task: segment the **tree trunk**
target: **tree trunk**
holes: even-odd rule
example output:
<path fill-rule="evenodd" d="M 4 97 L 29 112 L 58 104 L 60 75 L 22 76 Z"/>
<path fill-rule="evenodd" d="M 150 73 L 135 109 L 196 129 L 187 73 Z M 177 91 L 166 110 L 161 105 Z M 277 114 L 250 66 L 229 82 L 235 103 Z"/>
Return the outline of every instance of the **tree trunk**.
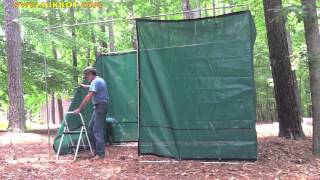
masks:
<path fill-rule="evenodd" d="M 225 3 L 226 2 L 222 1 L 222 6 L 221 11 L 222 9 L 222 14 L 225 14 L 226 13 L 225 8 Z"/>
<path fill-rule="evenodd" d="M 52 100 L 51 98 L 51 119 L 53 124 L 55 124 L 55 95 L 54 91 L 52 91 L 51 96 Z M 55 24 L 56 18 L 56 9 L 52 8 L 51 10 L 50 8 L 49 15 L 49 25 L 52 26 Z M 56 47 L 54 41 L 51 42 L 52 46 L 52 51 L 54 58 L 55 61 L 58 61 L 58 55 Z"/>
<path fill-rule="evenodd" d="M 280 0 L 275 0 L 271 1 L 265 0 L 263 2 L 264 5 L 265 21 L 267 29 L 267 33 L 269 49 L 270 61 L 274 85 L 275 96 L 277 107 L 278 112 L 279 130 L 279 137 L 282 137 L 294 139 L 298 139 L 304 137 L 301 124 L 301 116 L 297 99 L 295 86 L 296 88 L 294 77 L 291 68 L 289 52 L 286 32 L 285 27 L 284 19 L 279 12 L 282 8 Z"/>
<path fill-rule="evenodd" d="M 55 124 L 56 123 L 55 118 L 55 95 L 53 91 L 51 94 L 51 119 L 53 124 Z"/>
<path fill-rule="evenodd" d="M 206 5 L 205 10 L 205 17 L 208 17 L 208 8 L 207 10 L 208 7 Z"/>
<path fill-rule="evenodd" d="M 90 48 L 87 48 L 86 59 L 86 66 L 90 66 Z"/>
<path fill-rule="evenodd" d="M 302 118 L 303 116 L 303 112 L 301 106 L 301 96 L 299 92 L 300 92 L 300 90 L 298 84 L 296 73 L 296 71 L 294 70 L 292 72 L 293 74 L 293 78 L 295 82 L 294 85 L 295 85 L 296 93 L 298 104 L 298 109 L 300 110 L 300 114 Z M 289 55 L 291 57 L 293 53 L 292 47 L 291 36 L 290 32 L 285 33 L 287 34 L 287 41 L 288 45 Z"/>
<path fill-rule="evenodd" d="M 76 48 L 73 48 L 72 51 L 72 60 L 73 64 L 72 62 L 73 66 L 73 78 L 75 83 L 77 84 L 78 83 L 78 79 L 77 64 L 77 52 Z M 75 37 L 75 34 L 71 33 L 74 34 L 71 36 Z"/>
<path fill-rule="evenodd" d="M 189 2 L 189 0 L 182 0 L 182 8 L 184 12 L 183 11 L 184 19 L 192 19 L 192 14 Z"/>
<path fill-rule="evenodd" d="M 200 18 L 201 17 L 201 13 L 200 8 L 201 10 L 200 1 L 201 0 L 196 0 L 196 6 L 195 10 L 197 11 L 194 11 L 193 16 L 193 18 Z"/>
<path fill-rule="evenodd" d="M 56 9 L 52 8 L 51 10 L 50 8 L 48 19 L 49 17 L 49 25 L 52 26 L 55 24 L 56 20 Z M 54 41 L 51 42 L 52 46 L 52 52 L 55 60 L 57 61 L 58 59 L 58 55 L 55 43 L 54 42 Z"/>
<path fill-rule="evenodd" d="M 136 31 L 135 22 L 131 20 L 131 21 L 128 22 L 132 25 L 131 33 L 131 37 L 132 45 L 135 50 L 138 48 L 138 44 L 137 40 Z M 133 4 L 129 4 L 129 17 L 134 17 L 134 13 Z"/>
<path fill-rule="evenodd" d="M 159 15 L 161 11 L 160 8 L 160 2 L 161 4 L 160 0 L 156 0 L 153 2 L 154 8 L 155 6 L 155 11 L 154 15 Z M 159 17 L 160 19 L 162 18 L 160 17 Z"/>
<path fill-rule="evenodd" d="M 4 0 L 5 20 L 5 40 L 6 50 L 8 77 L 8 87 L 9 105 L 8 122 L 9 120 L 8 128 L 9 130 L 20 131 L 26 131 L 26 119 L 24 106 L 23 91 L 22 71 L 21 52 L 21 44 L 20 27 L 18 19 L 19 13 L 17 8 L 13 8 L 13 4 L 17 1 L 15 0 Z"/>
<path fill-rule="evenodd" d="M 102 39 L 100 39 L 99 42 L 100 42 L 100 46 L 103 48 L 103 52 L 107 52 L 107 48 L 108 48 L 107 42 Z M 99 26 L 102 33 L 103 34 L 107 33 L 106 32 L 105 24 L 104 23 L 100 23 Z M 103 15 L 104 13 L 103 8 L 100 8 L 99 11 L 99 15 L 100 17 L 98 18 L 102 21 L 104 20 Z"/>
<path fill-rule="evenodd" d="M 98 52 L 96 44 L 96 36 L 94 31 L 93 26 L 90 26 L 91 36 L 92 43 L 94 44 L 94 50 L 93 48 L 94 52 L 95 58 L 96 60 L 98 56 Z M 92 8 L 87 8 L 88 20 L 89 21 L 91 21 L 92 20 L 91 9 Z"/>
<path fill-rule="evenodd" d="M 212 8 L 213 14 L 214 17 L 216 15 L 216 11 L 215 7 L 216 5 L 215 4 L 215 0 L 212 0 L 212 6 L 213 10 Z"/>
<path fill-rule="evenodd" d="M 26 119 L 27 119 L 31 122 L 33 122 L 33 117 L 32 110 L 28 110 L 30 111 L 27 111 L 27 115 L 28 114 Z"/>
<path fill-rule="evenodd" d="M 54 42 L 52 40 L 52 50 L 54 57 L 55 60 L 58 60 L 58 56 L 56 47 Z"/>
<path fill-rule="evenodd" d="M 231 13 L 235 12 L 234 11 L 234 9 L 235 5 L 233 1 L 230 1 L 229 4 L 229 8 Z"/>
<path fill-rule="evenodd" d="M 312 107 L 313 129 L 313 154 L 319 156 L 320 154 L 320 39 L 317 13 L 316 4 L 316 0 L 301 0 L 304 11 L 304 22 L 305 36 L 309 61 L 309 71 L 310 81 L 311 97 Z"/>
<path fill-rule="evenodd" d="M 78 78 L 77 63 L 78 65 L 77 60 L 77 51 L 76 46 L 75 44 L 72 50 L 72 56 L 73 72 L 73 78 L 75 83 L 78 84 Z M 74 9 L 75 8 L 70 8 L 70 18 L 71 18 L 70 20 L 71 24 L 75 24 Z M 73 26 L 71 26 L 71 30 L 72 38 L 73 39 L 75 40 L 76 38 L 76 34 L 75 27 Z"/>
<path fill-rule="evenodd" d="M 108 20 L 110 20 L 110 22 L 108 24 L 109 40 L 110 53 L 111 52 L 115 52 L 114 37 L 113 29 L 113 25 L 112 20 L 114 19 L 110 16 L 109 15 Z"/>
<path fill-rule="evenodd" d="M 64 112 L 63 108 L 62 99 L 60 95 L 58 95 L 57 101 L 59 114 L 59 118 L 60 122 L 62 122 L 64 117 L 63 116 L 64 113 L 63 110 Z"/>
<path fill-rule="evenodd" d="M 95 57 L 97 60 L 98 55 L 99 55 L 96 44 L 96 37 L 95 33 L 93 29 L 91 29 L 91 32 L 92 42 L 94 45 L 94 51 Z"/>

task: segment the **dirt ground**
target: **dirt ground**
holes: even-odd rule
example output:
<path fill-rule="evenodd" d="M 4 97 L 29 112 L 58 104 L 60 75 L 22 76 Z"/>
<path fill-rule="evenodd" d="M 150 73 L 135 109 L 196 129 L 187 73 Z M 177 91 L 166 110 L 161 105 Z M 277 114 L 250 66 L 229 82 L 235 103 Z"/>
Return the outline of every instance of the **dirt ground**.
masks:
<path fill-rule="evenodd" d="M 54 151 L 48 147 L 48 140 L 47 136 L 33 133 L 12 133 L 4 132 L 0 133 L 0 179 L 133 179 L 165 179 L 169 180 L 174 179 L 320 179 L 320 158 L 317 158 L 311 154 L 312 141 L 310 137 L 312 132 L 311 126 L 304 126 L 304 131 L 307 136 L 305 140 L 296 141 L 290 140 L 286 140 L 276 137 L 277 131 L 277 124 L 257 125 L 258 143 L 258 160 L 254 162 L 246 161 L 209 161 L 211 162 L 189 160 L 177 161 L 167 158 L 163 158 L 155 156 L 137 156 L 137 143 L 128 143 L 121 146 L 115 146 L 107 147 L 108 156 L 103 160 L 92 161 L 89 157 L 89 153 L 82 153 L 76 161 L 70 161 L 73 157 L 70 155 L 63 156 L 60 160 L 56 161 Z"/>

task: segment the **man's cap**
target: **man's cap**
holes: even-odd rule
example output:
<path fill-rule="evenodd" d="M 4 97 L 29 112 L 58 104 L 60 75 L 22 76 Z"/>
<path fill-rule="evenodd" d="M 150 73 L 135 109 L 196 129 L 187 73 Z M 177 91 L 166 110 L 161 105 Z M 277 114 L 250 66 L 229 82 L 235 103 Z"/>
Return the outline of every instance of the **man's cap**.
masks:
<path fill-rule="evenodd" d="M 83 71 L 83 74 L 87 74 L 91 72 L 92 72 L 96 73 L 96 69 L 94 67 L 88 66 L 90 67 L 86 67 Z"/>

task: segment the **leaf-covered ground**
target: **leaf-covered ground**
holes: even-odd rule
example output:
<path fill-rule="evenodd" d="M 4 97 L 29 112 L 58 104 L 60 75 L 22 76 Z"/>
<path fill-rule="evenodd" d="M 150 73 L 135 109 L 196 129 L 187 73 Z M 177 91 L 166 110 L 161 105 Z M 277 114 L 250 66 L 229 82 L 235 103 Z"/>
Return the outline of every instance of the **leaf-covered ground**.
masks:
<path fill-rule="evenodd" d="M 0 133 L 0 179 L 168 179 L 270 179 L 320 179 L 320 159 L 312 155 L 311 150 L 312 142 L 310 136 L 303 140 L 297 141 L 281 139 L 275 136 L 276 127 L 261 125 L 257 128 L 258 134 L 258 160 L 254 162 L 246 161 L 232 161 L 224 162 L 214 161 L 208 162 L 187 160 L 181 161 L 153 156 L 137 156 L 137 150 L 136 143 L 130 143 L 123 146 L 117 146 L 107 147 L 108 155 L 104 160 L 91 161 L 88 153 L 82 153 L 76 161 L 71 161 L 72 155 L 63 156 L 60 160 L 56 161 L 52 149 L 48 147 L 47 136 L 30 133 L 21 134 L 4 132 Z M 308 136 L 310 133 L 310 127 L 304 131 Z M 48 155 L 49 149 L 51 156 Z"/>

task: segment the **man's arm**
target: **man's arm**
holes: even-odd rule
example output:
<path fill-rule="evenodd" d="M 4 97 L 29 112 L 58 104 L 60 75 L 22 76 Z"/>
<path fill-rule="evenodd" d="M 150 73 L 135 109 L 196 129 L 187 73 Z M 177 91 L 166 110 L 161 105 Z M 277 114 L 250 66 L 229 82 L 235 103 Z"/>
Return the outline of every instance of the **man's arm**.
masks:
<path fill-rule="evenodd" d="M 91 85 L 80 84 L 80 87 L 83 88 L 89 88 L 90 86 Z"/>
<path fill-rule="evenodd" d="M 90 101 L 94 94 L 94 92 L 90 92 L 92 91 L 88 92 L 88 93 L 83 100 L 78 108 L 73 111 L 73 113 L 77 114 L 81 113 L 80 112 L 86 104 Z"/>

